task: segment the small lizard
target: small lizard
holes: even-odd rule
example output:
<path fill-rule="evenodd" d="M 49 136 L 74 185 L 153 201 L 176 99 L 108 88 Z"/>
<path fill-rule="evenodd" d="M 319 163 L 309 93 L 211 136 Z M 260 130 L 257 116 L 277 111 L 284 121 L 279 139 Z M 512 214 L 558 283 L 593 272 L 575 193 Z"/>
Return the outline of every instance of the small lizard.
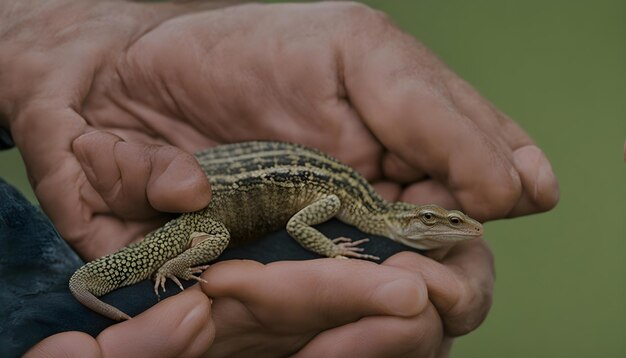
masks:
<path fill-rule="evenodd" d="M 359 173 L 320 151 L 299 145 L 280 142 L 245 142 L 219 146 L 197 153 L 196 158 L 207 176 L 212 188 L 212 199 L 206 208 L 195 212 L 183 214 L 145 236 L 144 240 L 130 245 L 117 252 L 88 263 L 75 272 L 69 282 L 71 293 L 82 303 L 91 309 L 114 320 L 123 320 L 131 318 L 118 309 L 96 298 L 121 287 L 154 277 L 155 281 L 154 289 L 158 296 L 159 285 L 163 290 L 167 277 L 183 289 L 178 279 L 204 281 L 197 275 L 207 268 L 206 263 L 218 257 L 227 246 L 240 244 L 285 227 L 290 235 L 305 248 L 326 257 L 343 258 L 379 259 L 363 252 L 358 246 L 369 239 L 353 241 L 344 237 L 330 239 L 313 227 L 334 217 L 367 233 L 386 237 L 414 248 L 425 250 L 451 246 L 458 242 L 483 236 L 482 225 L 461 212 L 453 210 L 449 211 L 435 205 L 417 205 L 401 202 L 390 202 L 383 200 Z"/>

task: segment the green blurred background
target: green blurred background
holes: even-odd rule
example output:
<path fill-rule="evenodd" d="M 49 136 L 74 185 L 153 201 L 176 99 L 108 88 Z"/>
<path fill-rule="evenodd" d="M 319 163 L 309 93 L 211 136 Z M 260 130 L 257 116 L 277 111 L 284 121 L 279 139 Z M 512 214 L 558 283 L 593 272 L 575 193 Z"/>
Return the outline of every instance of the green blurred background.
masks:
<path fill-rule="evenodd" d="M 458 340 L 453 350 L 453 357 L 626 357 L 626 166 L 623 161 L 623 145 L 626 138 L 626 2 L 622 0 L 581 1 L 443 0 L 385 1 L 363 1 L 389 14 L 398 25 L 424 42 L 457 72 L 500 108 L 518 121 L 530 134 L 550 158 L 561 185 L 561 201 L 555 210 L 546 214 L 488 223 L 486 237 L 496 253 L 497 281 L 493 308 L 485 323 L 475 332 Z M 18 151 L 0 151 L 0 175 L 17 186 L 34 201 Z"/>

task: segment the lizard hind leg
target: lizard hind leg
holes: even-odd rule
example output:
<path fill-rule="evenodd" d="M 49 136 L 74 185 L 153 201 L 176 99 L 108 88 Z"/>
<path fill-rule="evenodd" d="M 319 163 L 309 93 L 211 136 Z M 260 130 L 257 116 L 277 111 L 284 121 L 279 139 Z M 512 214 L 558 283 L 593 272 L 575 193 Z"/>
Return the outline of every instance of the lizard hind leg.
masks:
<path fill-rule="evenodd" d="M 155 279 L 154 292 L 158 297 L 159 287 L 165 292 L 165 284 L 168 278 L 172 280 L 182 291 L 184 288 L 179 279 L 188 280 L 195 280 L 199 282 L 207 282 L 196 274 L 200 274 L 210 266 L 204 263 L 215 260 L 229 244 L 229 234 L 225 227 L 220 223 L 214 224 L 210 233 L 202 232 L 194 232 L 190 235 L 189 248 L 179 255 L 168 261 L 159 268 L 155 275 Z"/>

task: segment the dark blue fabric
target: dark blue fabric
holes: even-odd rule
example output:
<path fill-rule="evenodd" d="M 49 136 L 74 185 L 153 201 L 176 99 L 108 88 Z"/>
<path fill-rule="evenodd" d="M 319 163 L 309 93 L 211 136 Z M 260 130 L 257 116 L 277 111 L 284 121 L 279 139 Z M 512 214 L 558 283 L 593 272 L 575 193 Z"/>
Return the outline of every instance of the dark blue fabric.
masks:
<path fill-rule="evenodd" d="M 4 128 L 0 127 L 0 150 L 5 149 L 11 148 L 15 145 L 9 131 L 5 130 Z"/>
<path fill-rule="evenodd" d="M 33 206 L 15 189 L 0 178 L 0 357 L 10 357 L 19 356 L 40 340 L 59 332 L 75 330 L 86 332 L 94 336 L 115 322 L 99 315 L 84 307 L 73 298 L 68 288 L 69 276 L 84 263 L 60 237 L 48 219 L 38 208 Z M 283 230 L 246 245 L 227 249 L 217 261 L 232 259 L 250 259 L 265 263 L 282 260 L 304 260 L 320 257 L 304 249 Z M 142 312 L 158 302 L 152 290 L 153 283 L 147 280 L 118 290 L 104 296 L 103 300 L 121 309 L 132 316 Z M 383 259 L 408 248 L 387 239 L 367 235 L 334 219 L 316 227 L 330 237 L 346 236 L 357 239 L 369 236 L 372 241 L 363 245 L 367 253 L 379 256 Z M 180 291 L 168 279 L 167 292 L 161 297 L 167 297 Z M 186 282 L 186 287 L 191 285 L 195 282 Z"/>

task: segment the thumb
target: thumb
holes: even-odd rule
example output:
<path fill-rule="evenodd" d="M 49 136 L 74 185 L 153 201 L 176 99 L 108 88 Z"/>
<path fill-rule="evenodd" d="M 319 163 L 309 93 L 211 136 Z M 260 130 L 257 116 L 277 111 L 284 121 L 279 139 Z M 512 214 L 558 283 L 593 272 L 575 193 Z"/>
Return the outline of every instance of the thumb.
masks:
<path fill-rule="evenodd" d="M 194 357 L 199 356 L 207 350 L 212 345 L 215 338 L 215 326 L 211 314 L 211 301 L 198 287 L 187 289 L 178 295 L 168 298 L 146 311 L 130 320 L 114 325 L 106 329 L 98 335 L 97 339 L 104 356 L 121 357 L 176 357 L 187 356 Z"/>
<path fill-rule="evenodd" d="M 199 210 L 208 204 L 211 196 L 208 180 L 193 156 L 175 147 L 129 143 L 119 137 L 104 131 L 92 131 L 78 137 L 73 141 L 72 148 L 89 182 L 111 211 L 120 216 L 131 219 L 154 216 L 157 211 L 172 212 L 183 212 Z"/>
<path fill-rule="evenodd" d="M 187 356 L 197 356 L 205 352 L 211 345 L 215 337 L 215 329 L 211 314 L 210 300 L 197 289 L 191 288 L 174 297 L 170 297 L 147 311 L 130 320 L 112 326 L 102 331 L 96 339 L 82 332 L 64 332 L 48 337 L 30 349 L 24 356 L 29 358 L 44 357 L 57 357 L 146 356 L 172 357 Z"/>
<path fill-rule="evenodd" d="M 202 276 L 207 282 L 200 285 L 207 295 L 217 298 L 227 297 L 236 299 L 244 303 L 261 323 L 278 327 L 289 327 L 289 333 L 293 334 L 295 329 L 323 329 L 353 322 L 365 316 L 377 315 L 407 317 L 415 316 L 423 311 L 427 305 L 428 297 L 425 284 L 420 275 L 413 272 L 357 260 L 318 259 L 306 261 L 281 261 L 263 265 L 257 262 L 242 260 L 223 261 L 210 267 Z M 367 277 L 367 279 L 355 280 L 354 277 Z"/>

